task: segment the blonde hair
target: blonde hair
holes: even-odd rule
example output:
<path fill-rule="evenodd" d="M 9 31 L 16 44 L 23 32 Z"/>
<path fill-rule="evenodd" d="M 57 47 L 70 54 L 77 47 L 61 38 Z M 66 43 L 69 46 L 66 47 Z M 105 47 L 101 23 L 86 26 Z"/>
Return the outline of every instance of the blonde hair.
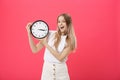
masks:
<path fill-rule="evenodd" d="M 57 18 L 57 24 L 58 22 L 58 18 L 61 16 L 63 16 L 66 22 L 67 26 L 67 30 L 65 34 L 66 35 L 68 36 L 66 38 L 67 46 L 69 46 L 72 51 L 75 50 L 76 46 L 76 38 L 73 27 L 72 22 L 71 16 L 69 14 L 63 13 L 64 14 L 60 14 Z M 56 49 L 57 49 L 61 39 L 61 32 L 59 28 L 58 28 L 57 32 L 55 34 L 55 41 L 54 45 Z"/>

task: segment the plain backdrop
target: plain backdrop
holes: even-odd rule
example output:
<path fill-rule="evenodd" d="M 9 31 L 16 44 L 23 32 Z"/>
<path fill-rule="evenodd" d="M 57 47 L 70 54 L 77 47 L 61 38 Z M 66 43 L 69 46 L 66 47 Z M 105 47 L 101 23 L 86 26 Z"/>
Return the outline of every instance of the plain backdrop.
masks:
<path fill-rule="evenodd" d="M 33 54 L 30 48 L 27 35 L 26 26 L 28 22 L 32 22 L 36 20 L 41 19 L 47 22 L 51 30 L 56 30 L 57 26 L 57 16 L 62 13 L 68 13 L 70 14 L 72 18 L 75 31 L 77 38 L 77 48 L 75 53 L 71 53 L 68 59 L 67 63 L 70 76 L 71 80 L 120 80 L 120 0 L 0 0 L 0 80 L 40 80 L 41 76 L 43 62 L 44 48 L 36 54 Z M 37 44 L 38 40 L 34 39 Z"/>

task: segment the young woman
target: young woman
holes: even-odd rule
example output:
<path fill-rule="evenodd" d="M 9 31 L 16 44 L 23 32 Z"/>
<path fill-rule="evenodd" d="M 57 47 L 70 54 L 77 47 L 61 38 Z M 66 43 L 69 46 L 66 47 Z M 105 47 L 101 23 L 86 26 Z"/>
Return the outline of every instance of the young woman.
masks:
<path fill-rule="evenodd" d="M 68 56 L 71 52 L 75 50 L 76 46 L 76 37 L 73 29 L 72 20 L 70 16 L 71 15 L 66 14 L 65 12 L 64 14 L 60 14 L 57 19 L 57 24 L 58 26 L 56 31 L 49 31 L 49 35 L 45 38 L 40 40 L 39 43 L 35 44 L 33 40 L 32 39 L 31 32 L 30 34 L 30 29 L 31 23 L 28 23 L 27 27 L 26 27 L 27 29 L 29 41 L 29 43 L 33 53 L 35 53 L 42 49 L 44 47 L 46 47 L 44 55 L 44 61 L 42 73 L 41 80 L 70 80 L 67 67 L 66 62 Z"/>

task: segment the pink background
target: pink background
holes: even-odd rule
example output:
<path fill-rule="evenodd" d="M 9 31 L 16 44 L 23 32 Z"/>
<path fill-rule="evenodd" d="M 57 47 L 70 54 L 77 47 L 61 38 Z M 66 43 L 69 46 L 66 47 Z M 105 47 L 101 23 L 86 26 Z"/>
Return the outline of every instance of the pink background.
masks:
<path fill-rule="evenodd" d="M 37 54 L 32 54 L 28 41 L 28 38 L 26 28 L 26 24 L 29 22 L 34 21 L 38 19 L 41 19 L 45 21 L 49 24 L 51 30 L 52 29 L 56 29 L 56 19 L 58 15 L 65 12 L 70 14 L 72 17 L 75 30 L 77 38 L 78 45 L 76 53 L 72 53 L 69 57 L 68 61 L 67 61 L 69 72 L 71 79 L 72 80 L 120 80 L 120 0 L 0 0 L 0 80 L 40 80 L 42 67 L 43 63 L 43 59 L 44 49 L 43 49 Z"/>

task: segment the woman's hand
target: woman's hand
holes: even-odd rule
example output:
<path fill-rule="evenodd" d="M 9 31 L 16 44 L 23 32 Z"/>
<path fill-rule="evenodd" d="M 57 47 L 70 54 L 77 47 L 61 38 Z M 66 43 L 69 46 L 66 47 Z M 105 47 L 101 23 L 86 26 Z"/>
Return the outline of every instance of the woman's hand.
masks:
<path fill-rule="evenodd" d="M 30 27 L 32 24 L 33 23 L 28 23 L 26 27 L 28 34 L 30 34 Z"/>

